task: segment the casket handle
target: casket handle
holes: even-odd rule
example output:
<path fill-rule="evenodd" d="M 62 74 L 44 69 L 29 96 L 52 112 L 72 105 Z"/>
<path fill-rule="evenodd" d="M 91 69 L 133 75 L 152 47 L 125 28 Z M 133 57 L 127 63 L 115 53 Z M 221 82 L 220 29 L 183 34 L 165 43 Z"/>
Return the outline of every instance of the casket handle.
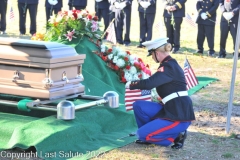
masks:
<path fill-rule="evenodd" d="M 76 77 L 77 79 L 81 79 L 82 82 L 84 79 L 83 75 L 82 74 L 82 65 L 79 65 L 78 68 L 78 72 Z"/>
<path fill-rule="evenodd" d="M 42 81 L 44 85 L 45 88 L 50 88 L 53 84 L 54 83 L 53 80 L 51 80 L 50 76 L 51 78 L 51 69 L 47 69 L 45 70 L 46 76 L 46 78 Z"/>
<path fill-rule="evenodd" d="M 17 69 L 14 73 L 12 82 L 13 81 L 14 82 L 18 81 L 16 80 L 19 79 L 19 71 Z"/>
<path fill-rule="evenodd" d="M 64 71 L 62 74 L 62 79 L 64 82 L 65 80 L 67 84 L 69 81 L 67 77 L 67 73 Z"/>

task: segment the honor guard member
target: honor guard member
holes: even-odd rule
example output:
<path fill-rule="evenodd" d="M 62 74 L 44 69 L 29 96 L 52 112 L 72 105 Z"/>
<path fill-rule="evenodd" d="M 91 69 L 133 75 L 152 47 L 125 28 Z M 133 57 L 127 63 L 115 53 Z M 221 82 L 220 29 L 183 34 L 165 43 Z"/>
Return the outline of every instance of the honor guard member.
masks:
<path fill-rule="evenodd" d="M 147 41 L 142 44 L 147 48 L 149 53 L 148 56 L 152 56 L 152 58 L 155 62 L 160 64 L 156 73 L 155 73 L 147 79 L 129 82 L 126 83 L 126 88 L 132 89 L 149 90 L 155 88 L 158 94 L 162 99 L 162 104 L 155 102 L 140 100 L 135 101 L 133 104 L 133 109 L 136 120 L 138 126 L 137 135 L 139 139 L 135 142 L 141 144 L 147 144 L 151 143 L 163 146 L 170 146 L 173 142 L 172 148 L 177 149 L 182 148 L 187 135 L 187 129 L 191 123 L 191 121 L 195 120 L 195 117 L 193 109 L 192 101 L 188 95 L 184 73 L 182 69 L 179 65 L 176 60 L 172 58 L 169 54 L 171 50 L 171 44 L 167 42 L 168 38 L 162 38 L 151 41 Z"/>
<path fill-rule="evenodd" d="M 154 22 L 156 11 L 156 0 L 138 0 L 139 5 L 138 7 L 140 23 L 140 44 L 136 47 L 141 48 L 145 47 L 141 44 L 146 41 L 150 41 L 152 38 L 152 27 Z"/>
<path fill-rule="evenodd" d="M 116 2 L 114 4 L 116 8 L 115 15 L 115 20 L 117 31 L 116 30 L 117 38 L 117 43 L 120 44 L 124 44 L 125 46 L 129 46 L 131 42 L 130 37 L 130 32 L 131 16 L 132 4 L 132 0 L 116 0 Z M 123 29 L 125 29 L 125 33 L 123 36 Z"/>
<path fill-rule="evenodd" d="M 45 2 L 46 14 L 46 18 L 47 22 L 50 18 L 50 17 L 54 11 L 54 14 L 56 14 L 60 11 L 61 11 L 62 6 L 63 8 L 62 1 L 63 0 L 46 0 Z"/>
<path fill-rule="evenodd" d="M 87 0 L 69 0 L 68 4 L 69 6 L 69 10 L 72 10 L 73 8 L 73 7 L 78 10 L 81 10 L 86 9 L 87 4 Z"/>
<path fill-rule="evenodd" d="M 96 0 L 95 2 L 95 6 L 96 16 L 97 16 L 99 21 L 101 21 L 102 17 L 104 21 L 104 31 L 106 31 L 106 30 L 109 25 L 109 10 L 110 2 L 109 4 L 108 0 Z"/>
<path fill-rule="evenodd" d="M 30 34 L 33 35 L 35 34 L 37 29 L 36 26 L 37 11 L 38 5 L 39 0 L 18 0 L 19 19 L 19 27 L 20 35 L 22 35 L 26 34 L 26 22 L 27 10 L 29 11 L 30 19 Z"/>
<path fill-rule="evenodd" d="M 176 53 L 179 51 L 180 47 L 180 36 L 181 26 L 183 19 L 184 16 L 185 18 L 185 4 L 186 0 L 163 0 L 165 1 L 164 12 L 163 14 L 164 18 L 164 22 L 166 27 L 167 37 L 169 37 L 169 38 L 168 42 L 173 46 L 172 53 Z"/>
<path fill-rule="evenodd" d="M 0 18 L 1 16 L 0 23 L 0 34 L 6 34 L 6 19 L 7 5 L 8 1 L 6 0 L 0 0 Z"/>
<path fill-rule="evenodd" d="M 207 40 L 209 49 L 208 51 L 208 55 L 210 56 L 214 56 L 215 52 L 214 47 L 215 26 L 216 16 L 216 11 L 218 7 L 219 3 L 219 0 L 198 0 L 196 4 L 196 6 L 198 13 L 198 17 L 196 21 L 196 22 L 198 25 L 197 42 L 197 46 L 198 48 L 197 53 L 202 54 L 203 54 L 204 49 L 203 46 L 205 38 L 206 36 Z"/>
<path fill-rule="evenodd" d="M 218 58 L 225 58 L 226 56 L 226 51 L 225 49 L 226 45 L 226 41 L 228 36 L 229 30 L 233 40 L 234 48 L 235 50 L 236 34 L 237 36 L 238 21 L 240 5 L 240 0 L 220 0 L 220 9 L 222 13 L 220 25 L 220 50 Z"/>

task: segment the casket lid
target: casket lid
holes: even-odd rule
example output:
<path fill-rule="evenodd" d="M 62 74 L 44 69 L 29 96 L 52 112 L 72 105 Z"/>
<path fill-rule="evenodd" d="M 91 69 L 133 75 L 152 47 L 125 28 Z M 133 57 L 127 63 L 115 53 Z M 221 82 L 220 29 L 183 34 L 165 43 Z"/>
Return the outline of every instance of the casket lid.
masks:
<path fill-rule="evenodd" d="M 54 66 L 54 64 L 66 62 L 79 63 L 79 61 L 85 59 L 85 54 L 78 54 L 74 48 L 70 46 L 63 44 L 55 42 L 37 41 L 23 39 L 9 38 L 0 38 L 0 63 L 9 64 L 14 63 L 16 66 L 16 64 L 25 65 L 29 66 L 29 63 L 31 63 L 31 66 L 38 67 L 44 67 L 48 66 L 48 68 L 50 68 Z M 17 61 L 21 61 L 21 63 L 17 63 Z"/>

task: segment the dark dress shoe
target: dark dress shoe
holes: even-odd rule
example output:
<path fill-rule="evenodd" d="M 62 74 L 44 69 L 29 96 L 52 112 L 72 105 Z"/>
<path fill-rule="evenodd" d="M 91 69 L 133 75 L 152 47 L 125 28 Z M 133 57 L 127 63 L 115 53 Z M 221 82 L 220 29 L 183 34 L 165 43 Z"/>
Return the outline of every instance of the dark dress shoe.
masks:
<path fill-rule="evenodd" d="M 203 51 L 199 50 L 197 50 L 196 53 L 201 54 L 203 54 Z"/>
<path fill-rule="evenodd" d="M 145 48 L 145 46 L 143 45 L 138 45 L 137 48 Z"/>
<path fill-rule="evenodd" d="M 208 56 L 213 57 L 214 57 L 215 52 L 213 51 L 208 51 Z"/>
<path fill-rule="evenodd" d="M 138 140 L 135 141 L 135 143 L 148 145 L 151 144 L 151 143 L 144 141 L 138 139 Z"/>
<path fill-rule="evenodd" d="M 226 53 L 220 53 L 218 57 L 216 58 L 225 58 L 226 57 Z"/>
<path fill-rule="evenodd" d="M 183 132 L 185 133 L 180 133 L 178 137 L 174 140 L 174 145 L 171 146 L 172 149 L 179 149 L 183 147 L 185 139 L 186 139 L 187 135 L 187 131 Z"/>

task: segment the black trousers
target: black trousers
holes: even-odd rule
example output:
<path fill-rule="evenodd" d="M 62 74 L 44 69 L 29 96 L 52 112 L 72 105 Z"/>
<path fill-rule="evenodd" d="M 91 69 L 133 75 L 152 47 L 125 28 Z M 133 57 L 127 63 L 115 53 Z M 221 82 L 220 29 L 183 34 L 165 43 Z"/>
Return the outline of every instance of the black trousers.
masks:
<path fill-rule="evenodd" d="M 147 13 L 145 14 L 141 12 L 139 12 L 140 24 L 140 45 L 142 45 L 142 43 L 146 41 L 150 41 L 152 38 L 152 29 L 155 17 L 155 13 Z"/>
<path fill-rule="evenodd" d="M 215 25 L 206 25 L 198 24 L 197 42 L 198 49 L 199 51 L 203 52 L 204 49 L 203 46 L 205 39 L 206 36 L 208 44 L 209 49 L 209 53 L 212 54 L 215 52 L 214 49 L 214 41 L 215 29 Z"/>
<path fill-rule="evenodd" d="M 105 32 L 109 25 L 109 9 L 107 8 L 104 9 L 96 8 L 96 16 L 97 16 L 99 21 L 101 21 L 102 17 L 104 21 L 104 27 L 105 25 L 104 30 Z"/>
<path fill-rule="evenodd" d="M 119 10 L 115 11 L 115 20 L 117 32 L 116 30 L 117 37 L 115 38 L 117 38 L 117 42 L 120 44 L 127 44 L 131 43 L 130 38 L 130 31 L 131 15 L 131 5 L 129 8 L 128 6 L 123 9 L 124 10 Z M 125 30 L 124 39 L 123 36 L 123 30 Z"/>
<path fill-rule="evenodd" d="M 38 4 L 27 4 L 25 11 L 24 9 L 25 3 L 18 3 L 19 17 L 19 30 L 21 34 L 25 34 L 26 32 L 26 16 L 27 10 L 29 11 L 30 19 L 30 34 L 35 34 L 36 32 L 36 24 L 37 10 Z"/>
<path fill-rule="evenodd" d="M 232 37 L 234 46 L 233 50 L 234 48 L 235 50 L 235 45 L 236 39 L 237 29 L 238 23 L 236 22 L 237 23 L 229 22 L 229 23 L 226 21 L 221 21 L 220 24 L 220 50 L 219 54 L 225 54 L 226 52 L 225 47 L 226 49 L 226 43 L 229 31 Z"/>
<path fill-rule="evenodd" d="M 7 5 L 7 1 L 5 0 L 0 0 L 0 18 L 1 16 L 0 23 L 0 31 L 5 31 L 6 29 L 6 17 Z"/>
<path fill-rule="evenodd" d="M 53 11 L 55 15 L 56 14 L 60 11 L 61 11 L 61 8 L 50 8 L 46 7 L 45 9 L 46 13 L 46 21 L 47 21 L 51 18 L 49 17 L 53 15 Z"/>
<path fill-rule="evenodd" d="M 180 47 L 180 36 L 181 26 L 183 19 L 182 17 L 174 17 L 174 23 L 171 22 L 171 17 L 164 17 L 164 22 L 166 27 L 167 37 L 169 38 L 168 43 L 170 43 L 174 48 L 179 49 Z"/>

